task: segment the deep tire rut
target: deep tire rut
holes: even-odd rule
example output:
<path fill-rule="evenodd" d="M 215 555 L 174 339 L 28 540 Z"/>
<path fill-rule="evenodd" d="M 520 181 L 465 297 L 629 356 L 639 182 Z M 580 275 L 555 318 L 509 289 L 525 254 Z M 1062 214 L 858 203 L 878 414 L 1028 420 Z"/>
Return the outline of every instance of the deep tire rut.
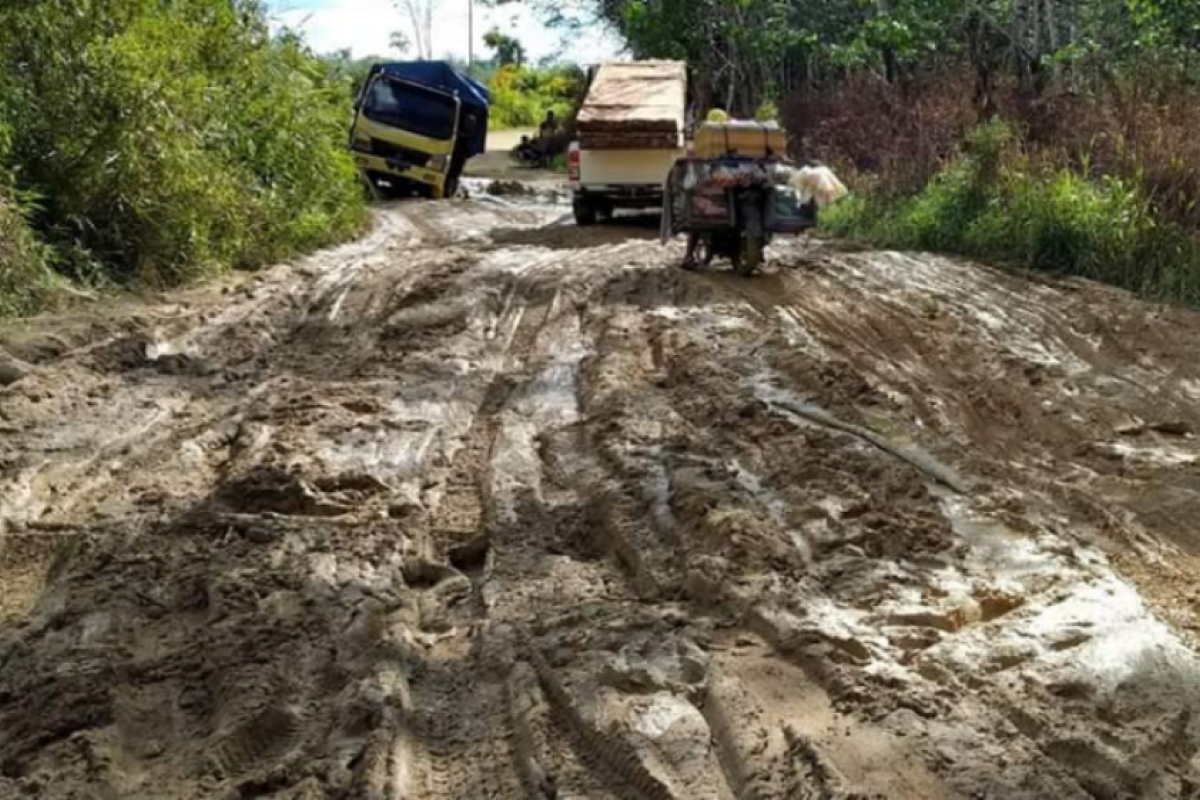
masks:
<path fill-rule="evenodd" d="M 752 279 L 677 271 L 679 242 L 662 249 L 632 218 L 586 229 L 549 223 L 564 211 L 547 192 L 504 201 L 385 204 L 376 231 L 362 241 L 221 289 L 196 289 L 128 319 L 109 308 L 95 322 L 33 321 L 43 339 L 23 342 L 34 369 L 0 396 L 0 797 L 361 798 L 368 800 L 802 800 L 1195 796 L 1200 789 L 1200 660 L 1179 633 L 1194 621 L 1196 481 L 1198 415 L 1151 397 L 1200 398 L 1199 322 L 1180 311 L 1135 309 L 1080 285 L 1067 292 L 949 260 L 776 242 L 765 274 Z"/>

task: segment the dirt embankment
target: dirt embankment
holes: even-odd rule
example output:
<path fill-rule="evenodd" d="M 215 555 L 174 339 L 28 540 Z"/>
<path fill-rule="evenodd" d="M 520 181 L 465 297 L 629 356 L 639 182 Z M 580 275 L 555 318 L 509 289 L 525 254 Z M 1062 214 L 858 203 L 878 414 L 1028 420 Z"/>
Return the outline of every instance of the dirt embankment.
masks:
<path fill-rule="evenodd" d="M 755 279 L 677 271 L 680 247 L 659 247 L 654 226 L 577 229 L 564 223 L 564 209 L 536 196 L 384 206 L 368 239 L 249 280 L 96 316 L 41 321 L 0 333 L 0 347 L 25 373 L 0 393 L 0 797 L 561 798 L 1176 798 L 1199 792 L 1200 686 L 1192 580 L 1199 550 L 1200 318 L 1085 285 L 1045 285 L 965 263 L 796 242 L 777 244 L 768 273 Z"/>

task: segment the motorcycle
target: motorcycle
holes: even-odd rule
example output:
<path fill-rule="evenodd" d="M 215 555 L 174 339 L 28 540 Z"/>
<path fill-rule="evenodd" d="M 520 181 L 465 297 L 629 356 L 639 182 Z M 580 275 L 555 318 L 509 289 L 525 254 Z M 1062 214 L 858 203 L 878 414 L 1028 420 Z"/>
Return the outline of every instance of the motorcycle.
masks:
<path fill-rule="evenodd" d="M 687 249 L 683 268 L 691 270 L 710 266 L 715 257 L 727 258 L 730 262 L 735 273 L 742 275 L 752 275 L 760 269 L 765 259 L 765 249 L 771 240 L 771 233 L 764 228 L 766 190 L 755 187 L 732 190 L 733 222 L 729 227 L 688 231 Z"/>
<path fill-rule="evenodd" d="M 718 257 L 728 259 L 737 274 L 749 276 L 760 270 L 765 263 L 765 249 L 776 233 L 798 233 L 816 224 L 816 203 L 801 203 L 791 187 L 779 184 L 772 176 L 789 174 L 777 159 L 726 158 L 716 159 L 679 159 L 673 167 L 665 188 L 662 238 L 664 242 L 678 233 L 686 233 L 688 238 L 684 268 L 693 270 L 709 266 Z"/>

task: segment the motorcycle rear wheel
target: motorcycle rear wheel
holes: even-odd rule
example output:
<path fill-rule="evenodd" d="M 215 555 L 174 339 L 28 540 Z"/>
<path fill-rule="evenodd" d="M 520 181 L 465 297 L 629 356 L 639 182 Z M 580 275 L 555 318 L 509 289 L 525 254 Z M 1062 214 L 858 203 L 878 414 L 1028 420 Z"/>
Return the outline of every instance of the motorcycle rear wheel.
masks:
<path fill-rule="evenodd" d="M 734 270 L 738 275 L 749 276 L 758 272 L 764 262 L 764 251 L 765 245 L 763 237 L 757 236 L 743 236 L 740 249 L 732 259 Z"/>

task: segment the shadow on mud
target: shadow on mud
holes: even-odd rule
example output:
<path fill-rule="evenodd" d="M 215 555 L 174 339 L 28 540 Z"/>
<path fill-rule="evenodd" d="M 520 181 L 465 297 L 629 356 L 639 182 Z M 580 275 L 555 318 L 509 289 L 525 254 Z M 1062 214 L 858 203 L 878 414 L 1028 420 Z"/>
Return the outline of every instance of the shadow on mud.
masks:
<path fill-rule="evenodd" d="M 553 224 L 539 228 L 499 228 L 492 231 L 490 237 L 496 246 L 532 246 L 563 250 L 578 250 L 608 246 L 631 240 L 652 240 L 658 238 L 660 221 L 657 214 L 620 215 L 610 222 L 592 226 L 577 226 L 567 217 Z"/>

